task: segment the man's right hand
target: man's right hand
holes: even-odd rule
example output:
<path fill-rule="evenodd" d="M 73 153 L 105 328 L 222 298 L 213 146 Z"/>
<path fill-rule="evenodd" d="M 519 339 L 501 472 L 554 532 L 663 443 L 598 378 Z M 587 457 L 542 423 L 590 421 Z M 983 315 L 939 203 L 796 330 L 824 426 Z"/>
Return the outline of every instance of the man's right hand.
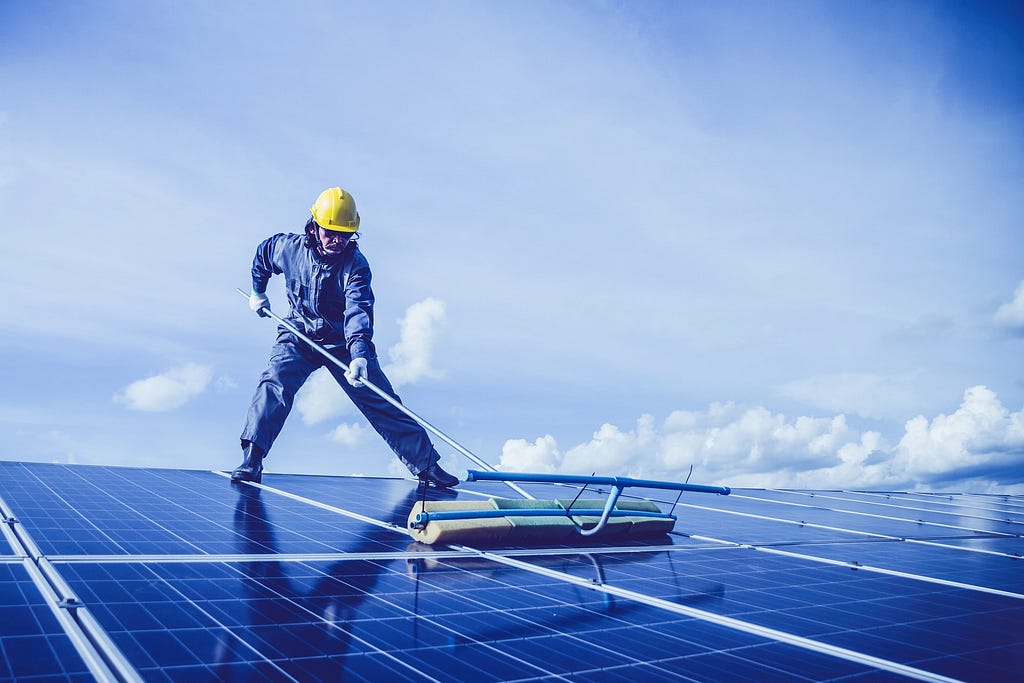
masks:
<path fill-rule="evenodd" d="M 368 363 L 365 358 L 356 357 L 351 359 L 348 369 L 344 376 L 351 386 L 358 388 L 365 386 L 360 379 L 366 379 L 368 375 L 367 369 Z"/>
<path fill-rule="evenodd" d="M 262 317 L 268 317 L 267 313 L 263 309 L 269 312 L 271 308 L 269 300 L 266 293 L 258 293 L 253 291 L 250 296 L 249 303 L 251 310 Z"/>

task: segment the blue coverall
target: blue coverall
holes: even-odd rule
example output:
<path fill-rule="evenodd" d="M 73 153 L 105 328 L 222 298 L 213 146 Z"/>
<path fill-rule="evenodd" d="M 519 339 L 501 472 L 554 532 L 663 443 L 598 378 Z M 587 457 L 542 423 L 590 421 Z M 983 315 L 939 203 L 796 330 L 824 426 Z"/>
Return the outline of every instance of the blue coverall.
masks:
<path fill-rule="evenodd" d="M 322 258 L 315 249 L 305 246 L 303 235 L 282 233 L 270 237 L 258 246 L 252 267 L 252 287 L 254 292 L 263 293 L 272 274 L 284 274 L 290 312 L 284 318 L 347 365 L 352 358 L 366 358 L 368 380 L 397 400 L 401 401 L 380 367 L 372 340 L 374 299 L 368 262 L 352 239 L 339 257 Z M 424 428 L 367 387 L 352 388 L 339 367 L 329 362 L 283 326 L 279 326 L 277 341 L 272 349 L 267 368 L 260 377 L 241 435 L 242 442 L 250 441 L 267 453 L 280 432 L 293 404 L 295 394 L 313 371 L 325 365 L 354 404 L 413 474 L 418 474 L 440 459 Z"/>

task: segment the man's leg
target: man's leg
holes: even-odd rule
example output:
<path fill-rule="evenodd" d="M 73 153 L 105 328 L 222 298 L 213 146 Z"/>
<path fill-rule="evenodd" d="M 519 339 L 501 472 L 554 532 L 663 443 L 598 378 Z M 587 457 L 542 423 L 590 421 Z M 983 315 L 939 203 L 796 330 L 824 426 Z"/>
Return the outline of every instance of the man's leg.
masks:
<path fill-rule="evenodd" d="M 444 471 L 437 463 L 440 457 L 422 426 L 367 387 L 352 387 L 344 377 L 344 371 L 333 365 L 327 365 L 336 380 L 356 406 L 409 470 L 415 475 L 436 486 L 446 488 L 458 484 L 458 479 Z M 381 369 L 378 360 L 374 358 L 368 361 L 367 374 L 370 381 L 397 401 L 402 402 Z M 341 360 L 348 363 L 347 353 Z"/>
<path fill-rule="evenodd" d="M 267 369 L 262 373 L 251 402 L 240 438 L 243 451 L 243 461 L 232 474 L 232 481 L 261 481 L 262 461 L 278 436 L 291 409 L 295 394 L 315 368 L 319 364 L 300 348 L 299 343 L 289 333 L 280 335 L 272 350 Z"/>
<path fill-rule="evenodd" d="M 235 482 L 248 481 L 260 483 L 262 479 L 262 474 L 263 468 L 262 463 L 266 453 L 257 445 L 247 440 L 242 439 L 241 443 L 243 454 L 242 462 L 231 472 L 231 481 Z"/>

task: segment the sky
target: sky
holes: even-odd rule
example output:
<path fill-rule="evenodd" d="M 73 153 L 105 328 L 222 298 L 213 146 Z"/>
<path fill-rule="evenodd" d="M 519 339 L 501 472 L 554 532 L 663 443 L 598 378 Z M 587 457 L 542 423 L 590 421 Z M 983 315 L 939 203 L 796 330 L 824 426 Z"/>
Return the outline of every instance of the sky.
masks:
<path fill-rule="evenodd" d="M 338 185 L 353 193 L 362 218 L 360 247 L 373 267 L 377 353 L 406 404 L 481 458 L 505 470 L 632 476 L 738 486 L 1024 493 L 1024 50 L 1024 11 L 1010 2 L 306 2 L 0 2 L 0 280 L 1 459 L 227 470 L 238 464 L 241 423 L 275 335 L 273 324 L 252 314 L 242 296 L 256 244 L 276 232 L 300 232 L 319 191 Z M 310 377 L 266 463 L 267 471 L 400 476 L 405 470 L 322 370 Z M 460 476 L 474 464 L 437 439 L 443 464 Z M 275 278 L 269 290 L 274 311 L 284 313 L 283 285 Z"/>

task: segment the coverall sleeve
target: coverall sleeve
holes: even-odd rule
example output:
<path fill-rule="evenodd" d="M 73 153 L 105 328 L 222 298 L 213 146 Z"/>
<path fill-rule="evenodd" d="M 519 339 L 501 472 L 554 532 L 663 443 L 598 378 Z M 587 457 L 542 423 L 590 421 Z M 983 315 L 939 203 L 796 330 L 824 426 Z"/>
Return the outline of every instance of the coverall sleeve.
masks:
<path fill-rule="evenodd" d="M 373 311 L 374 297 L 371 287 L 371 273 L 368 263 L 361 253 L 357 251 L 354 256 L 355 260 L 345 286 L 346 307 L 344 317 L 344 327 L 346 343 L 352 358 L 371 358 L 376 354 L 372 340 L 373 332 Z"/>
<path fill-rule="evenodd" d="M 279 251 L 276 247 L 281 238 L 285 237 L 285 233 L 278 233 L 261 242 L 258 246 L 254 257 L 251 271 L 252 281 L 252 291 L 259 293 L 265 293 L 268 282 L 273 274 L 281 274 L 283 271 L 276 257 Z"/>

